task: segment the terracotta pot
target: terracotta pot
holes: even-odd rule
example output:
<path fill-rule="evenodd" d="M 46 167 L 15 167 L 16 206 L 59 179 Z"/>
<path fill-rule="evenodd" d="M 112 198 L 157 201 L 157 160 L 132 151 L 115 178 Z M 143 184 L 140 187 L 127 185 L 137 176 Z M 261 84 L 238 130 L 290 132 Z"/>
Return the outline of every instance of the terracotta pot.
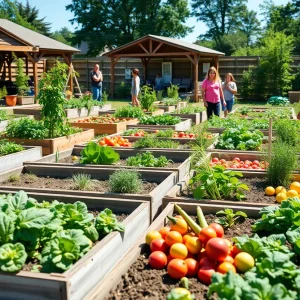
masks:
<path fill-rule="evenodd" d="M 16 106 L 17 100 L 17 96 L 15 95 L 10 95 L 5 97 L 6 101 L 6 105 L 9 106 Z"/>

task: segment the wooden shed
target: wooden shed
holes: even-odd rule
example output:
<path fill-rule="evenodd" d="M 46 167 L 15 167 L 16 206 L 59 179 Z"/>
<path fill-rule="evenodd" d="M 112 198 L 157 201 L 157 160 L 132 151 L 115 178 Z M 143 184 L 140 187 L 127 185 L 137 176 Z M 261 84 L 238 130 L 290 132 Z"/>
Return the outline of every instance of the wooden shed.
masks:
<path fill-rule="evenodd" d="M 194 100 L 198 101 L 198 82 L 203 80 L 208 68 L 213 64 L 218 70 L 219 61 L 219 57 L 225 54 L 202 46 L 201 46 L 176 39 L 167 37 L 151 35 L 148 35 L 141 38 L 117 48 L 102 55 L 110 57 L 111 61 L 111 95 L 114 96 L 114 70 L 116 64 L 120 58 L 132 57 L 141 59 L 143 66 L 143 74 L 141 74 L 142 80 L 146 81 L 154 79 L 157 73 L 161 73 L 164 82 L 169 82 L 180 85 L 184 78 L 187 83 L 189 78 L 193 83 L 194 89 Z"/>
<path fill-rule="evenodd" d="M 0 19 L 0 70 L 2 73 L 8 71 L 8 79 L 12 82 L 12 72 L 13 52 L 18 57 L 24 58 L 26 67 L 26 74 L 29 75 L 29 63 L 32 67 L 35 97 L 37 96 L 38 78 L 38 64 L 41 59 L 49 57 L 62 57 L 67 64 L 72 68 L 72 54 L 80 51 L 79 50 L 50 38 L 31 30 L 5 19 Z M 70 87 L 70 90 L 73 90 L 73 83 L 71 79 L 69 83 Z"/>

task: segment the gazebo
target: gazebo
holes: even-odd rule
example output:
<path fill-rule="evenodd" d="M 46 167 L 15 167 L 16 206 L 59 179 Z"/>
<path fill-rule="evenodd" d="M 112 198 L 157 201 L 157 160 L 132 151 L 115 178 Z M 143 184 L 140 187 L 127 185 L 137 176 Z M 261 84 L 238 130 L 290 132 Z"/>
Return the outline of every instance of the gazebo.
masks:
<path fill-rule="evenodd" d="M 194 99 L 197 103 L 198 95 L 199 62 L 201 61 L 206 64 L 213 65 L 218 69 L 219 61 L 219 56 L 223 56 L 225 54 L 211 49 L 172 38 L 152 35 L 148 35 L 105 53 L 103 56 L 108 56 L 111 60 L 111 95 L 114 96 L 114 85 L 115 81 L 114 70 L 116 64 L 120 58 L 141 58 L 144 73 L 143 76 L 145 80 L 147 77 L 147 71 L 152 61 L 159 58 L 163 61 L 171 61 L 177 58 L 182 58 L 192 66 L 192 74 L 194 85 Z"/>
<path fill-rule="evenodd" d="M 42 58 L 49 57 L 55 57 L 59 56 L 62 57 L 67 65 L 72 69 L 72 54 L 81 51 L 38 33 L 5 19 L 0 19 L 0 65 L 2 70 L 3 65 L 7 64 L 9 80 L 12 80 L 11 65 L 13 61 L 12 53 L 14 52 L 17 57 L 25 58 L 26 72 L 28 76 L 28 61 L 32 62 L 33 68 L 34 88 L 35 96 L 37 96 L 38 79 L 37 64 Z M 69 83 L 70 87 L 70 90 L 73 90 L 73 82 L 71 79 Z"/>

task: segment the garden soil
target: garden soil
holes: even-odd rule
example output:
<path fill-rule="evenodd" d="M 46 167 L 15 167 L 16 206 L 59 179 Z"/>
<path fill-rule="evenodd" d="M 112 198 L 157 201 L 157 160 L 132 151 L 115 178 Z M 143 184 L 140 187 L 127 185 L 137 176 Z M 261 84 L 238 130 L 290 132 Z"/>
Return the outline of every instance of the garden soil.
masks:
<path fill-rule="evenodd" d="M 19 180 L 14 181 L 12 182 L 8 181 L 4 181 L 0 186 L 14 186 L 30 188 L 49 189 L 75 190 L 74 185 L 72 178 L 61 179 L 57 178 L 47 177 L 39 177 L 35 175 L 31 174 L 21 174 Z M 109 192 L 110 189 L 108 180 L 102 181 L 92 179 L 92 187 L 88 191 L 103 192 Z M 144 182 L 142 188 L 137 194 L 147 194 L 151 192 L 157 185 L 156 183 Z"/>
<path fill-rule="evenodd" d="M 149 248 L 147 245 L 147 249 L 130 268 L 128 272 L 122 277 L 122 281 L 115 290 L 111 291 L 110 295 L 105 300 L 139 300 L 143 299 L 154 300 L 165 300 L 169 292 L 174 288 L 179 287 L 179 281 L 169 277 L 166 270 L 159 270 L 151 269 L 148 264 L 148 258 L 150 254 Z M 252 219 L 246 219 L 244 222 L 234 225 L 230 229 L 225 231 L 225 238 L 231 238 L 235 236 L 240 236 L 244 234 L 251 235 L 251 225 L 256 221 Z M 195 296 L 197 300 L 203 299 L 207 299 L 206 296 L 208 289 L 208 287 L 200 282 L 197 278 L 189 278 L 189 289 Z M 214 215 L 210 215 L 205 217 L 208 223 L 212 223 L 214 219 Z"/>

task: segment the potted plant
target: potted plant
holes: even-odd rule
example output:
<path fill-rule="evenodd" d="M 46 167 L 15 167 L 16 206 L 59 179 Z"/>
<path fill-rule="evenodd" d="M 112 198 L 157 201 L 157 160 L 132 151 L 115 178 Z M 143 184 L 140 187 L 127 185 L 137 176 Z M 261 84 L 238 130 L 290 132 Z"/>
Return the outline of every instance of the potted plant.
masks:
<path fill-rule="evenodd" d="M 16 80 L 15 85 L 16 83 L 18 93 L 17 100 L 17 104 L 21 105 L 32 104 L 34 103 L 34 97 L 28 95 L 29 89 L 28 81 L 30 77 L 23 72 L 24 63 L 23 59 L 19 58 L 16 61 L 17 68 L 16 73 Z"/>

